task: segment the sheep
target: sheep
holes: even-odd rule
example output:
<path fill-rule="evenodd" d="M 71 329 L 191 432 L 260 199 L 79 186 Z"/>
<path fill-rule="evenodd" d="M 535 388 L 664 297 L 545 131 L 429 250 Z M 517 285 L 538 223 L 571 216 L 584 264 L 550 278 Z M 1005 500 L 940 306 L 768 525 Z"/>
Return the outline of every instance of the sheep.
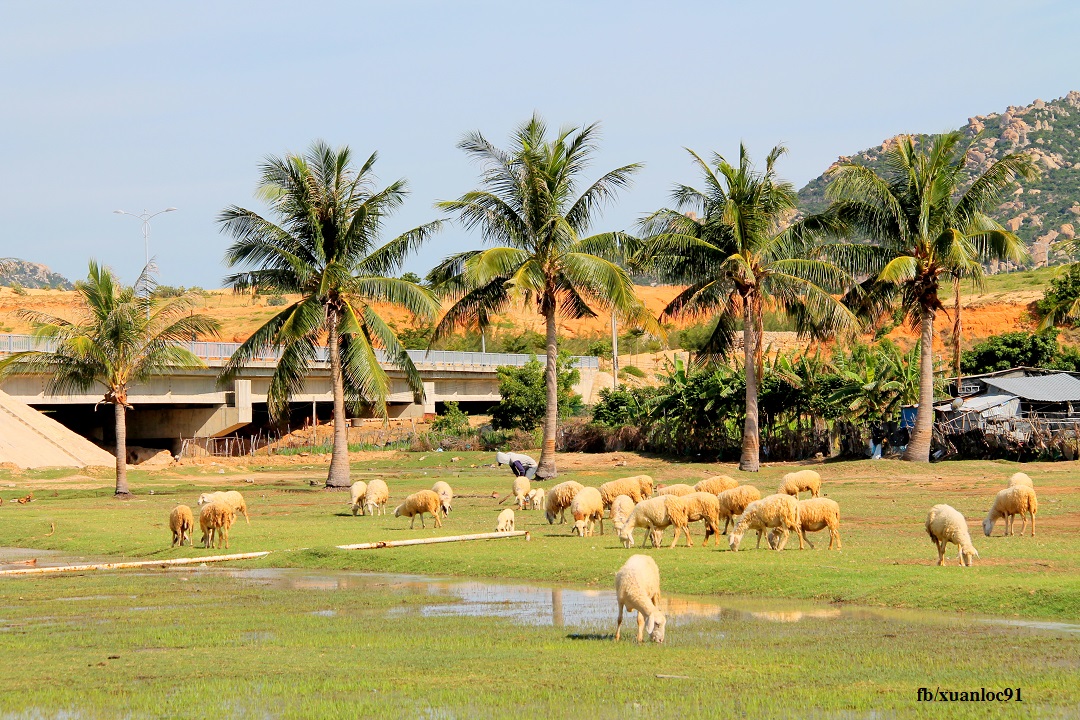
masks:
<path fill-rule="evenodd" d="M 189 546 L 192 546 L 192 532 L 194 528 L 194 520 L 192 511 L 190 507 L 186 505 L 178 505 L 170 513 L 169 525 L 172 532 L 172 546 L 181 545 L 182 547 L 186 538 Z"/>
<path fill-rule="evenodd" d="M 574 521 L 573 531 L 582 537 L 594 535 L 594 523 L 599 519 L 600 525 L 600 534 L 603 535 L 603 520 L 604 506 L 600 490 L 592 487 L 585 487 L 575 495 L 571 503 L 570 508 Z"/>
<path fill-rule="evenodd" d="M 452 509 L 453 490 L 447 482 L 443 481 L 438 481 L 432 486 L 431 490 L 440 496 L 443 515 L 447 516 Z"/>
<path fill-rule="evenodd" d="M 515 503 L 519 510 L 524 510 L 525 500 L 530 490 L 531 484 L 529 478 L 522 476 L 518 476 L 513 480 L 511 493 L 503 497 L 499 502 L 500 505 L 512 496 L 515 498 Z"/>
<path fill-rule="evenodd" d="M 633 610 L 637 613 L 638 634 L 637 638 L 639 645 L 643 640 L 644 632 L 648 632 L 651 639 L 657 643 L 664 643 L 666 619 L 663 613 L 659 610 L 660 592 L 659 570 L 657 564 L 650 556 L 635 554 L 629 558 L 615 575 L 615 589 L 619 611 L 614 641 L 620 640 L 624 609 L 628 611 Z"/>
<path fill-rule="evenodd" d="M 551 488 L 545 495 L 545 516 L 549 524 L 553 524 L 556 516 L 560 516 L 560 524 L 565 523 L 565 511 L 570 505 L 575 495 L 583 489 L 582 485 L 574 481 L 564 481 Z"/>
<path fill-rule="evenodd" d="M 358 513 L 363 515 L 364 511 L 363 507 L 365 495 L 367 491 L 367 483 L 363 481 L 356 481 L 350 487 L 351 505 L 352 513 L 355 517 Z"/>
<path fill-rule="evenodd" d="M 234 509 L 223 501 L 212 501 L 202 505 L 199 518 L 202 535 L 201 541 L 204 548 L 214 547 L 216 538 L 216 547 L 220 548 L 224 539 L 224 547 L 228 550 L 228 529 L 235 520 L 236 515 Z"/>
<path fill-rule="evenodd" d="M 782 483 L 778 489 L 776 494 L 786 494 L 796 496 L 802 491 L 810 491 L 813 498 L 819 497 L 821 482 L 820 474 L 812 470 L 802 470 L 784 475 Z"/>
<path fill-rule="evenodd" d="M 813 543 L 806 537 L 806 533 L 819 531 L 828 528 L 830 532 L 830 539 L 829 550 L 833 549 L 834 541 L 838 550 L 842 548 L 838 529 L 839 525 L 839 504 L 829 498 L 812 498 L 799 501 L 799 519 L 801 535 L 811 549 L 815 549 Z M 780 528 L 773 528 L 768 531 L 768 539 L 770 546 L 774 549 L 784 549 L 780 543 L 781 533 Z"/>
<path fill-rule="evenodd" d="M 396 507 L 394 511 L 394 517 L 411 517 L 410 529 L 414 529 L 415 517 L 419 515 L 422 522 L 422 528 L 426 527 L 424 520 L 424 512 L 434 516 L 436 529 L 443 526 L 440 517 L 442 506 L 442 501 L 438 494 L 430 490 L 421 490 L 406 497 L 403 503 Z"/>
<path fill-rule="evenodd" d="M 209 502 L 219 501 L 223 501 L 231 507 L 237 513 L 243 514 L 248 524 L 250 524 L 246 503 L 241 493 L 232 489 L 231 491 L 221 491 L 209 493 L 203 493 L 199 498 L 198 505 L 202 505 Z"/>
<path fill-rule="evenodd" d="M 657 489 L 657 495 L 664 495 L 683 496 L 695 491 L 694 487 L 683 483 L 664 486 Z"/>
<path fill-rule="evenodd" d="M 701 491 L 684 495 L 682 499 L 685 505 L 688 523 L 704 520 L 705 528 L 705 539 L 703 544 L 707 545 L 711 535 L 716 535 L 716 545 L 719 546 L 719 501 L 716 495 L 707 491 Z M 689 534 L 687 534 L 688 547 L 692 545 Z"/>
<path fill-rule="evenodd" d="M 804 549 L 803 537 L 800 533 L 798 500 L 790 495 L 777 493 L 753 502 L 747 506 L 729 536 L 729 546 L 732 551 L 738 551 L 742 538 L 746 531 L 752 529 L 758 532 L 757 548 L 760 548 L 761 535 L 771 527 L 780 527 L 783 532 L 783 539 L 778 550 L 786 543 L 788 529 L 799 534 L 799 548 Z"/>
<path fill-rule="evenodd" d="M 515 527 L 515 512 L 510 508 L 506 508 L 498 515 L 496 532 L 514 531 Z"/>
<path fill-rule="evenodd" d="M 377 511 L 379 515 L 385 515 L 385 507 L 389 498 L 388 485 L 381 479 L 377 478 L 368 483 L 367 491 L 364 498 L 364 508 L 365 514 L 375 515 Z"/>
<path fill-rule="evenodd" d="M 545 494 L 543 490 L 539 488 L 533 488 L 527 496 L 526 509 L 538 510 L 544 507 L 544 500 Z"/>
<path fill-rule="evenodd" d="M 624 495 L 620 495 L 615 498 L 611 504 L 609 517 L 612 521 L 617 533 L 621 530 L 627 519 L 634 508 L 635 503 L 631 497 Z"/>
<path fill-rule="evenodd" d="M 959 511 L 946 504 L 939 504 L 932 507 L 927 516 L 925 524 L 925 528 L 933 543 L 938 547 L 938 566 L 945 566 L 944 556 L 947 544 L 951 542 L 959 547 L 959 558 L 964 566 L 971 566 L 975 558 L 979 557 L 978 552 L 972 545 L 966 519 Z"/>
<path fill-rule="evenodd" d="M 1022 472 L 1017 472 L 1011 476 L 1008 483 L 1008 487 L 1022 486 L 1033 487 L 1033 483 L 1030 477 L 1026 474 Z"/>
<path fill-rule="evenodd" d="M 760 491 L 756 487 L 748 485 L 742 485 L 737 487 L 724 491 L 717 496 L 720 504 L 720 518 L 724 519 L 725 524 L 722 533 L 727 534 L 729 522 L 744 512 L 746 507 L 752 502 L 761 499 Z"/>
<path fill-rule="evenodd" d="M 1038 509 L 1038 502 L 1036 494 L 1033 488 L 1021 485 L 1005 488 L 996 494 L 995 500 L 983 523 L 984 536 L 990 537 L 997 519 L 1005 517 L 1005 535 L 1013 535 L 1014 515 L 1019 514 L 1022 519 L 1020 534 L 1022 536 L 1027 523 L 1027 514 L 1031 516 L 1031 536 L 1034 537 L 1034 517 Z"/>
<path fill-rule="evenodd" d="M 708 492 L 717 495 L 724 491 L 738 487 L 738 481 L 726 475 L 717 475 L 701 480 L 693 486 L 695 491 L 702 492 Z"/>
<path fill-rule="evenodd" d="M 601 484 L 599 490 L 605 509 L 609 508 L 616 497 L 623 495 L 629 496 L 635 503 L 647 498 L 651 495 L 652 477 L 645 475 L 640 475 L 622 478 Z"/>
<path fill-rule="evenodd" d="M 675 537 L 671 547 L 675 547 L 680 531 L 685 532 L 689 543 L 689 534 L 687 528 L 686 506 L 681 497 L 660 495 L 638 503 L 630 514 L 618 535 L 627 549 L 633 546 L 633 531 L 640 526 L 648 529 L 648 535 L 655 548 L 659 546 L 663 530 L 674 524 L 676 528 Z"/>

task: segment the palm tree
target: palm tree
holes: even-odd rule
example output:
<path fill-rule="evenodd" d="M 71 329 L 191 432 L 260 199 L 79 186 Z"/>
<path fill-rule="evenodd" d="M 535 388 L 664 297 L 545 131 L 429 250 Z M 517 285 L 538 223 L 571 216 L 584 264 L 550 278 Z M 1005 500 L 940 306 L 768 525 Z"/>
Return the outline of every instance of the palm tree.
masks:
<path fill-rule="evenodd" d="M 304 155 L 268 156 L 261 168 L 259 196 L 267 202 L 276 220 L 267 219 L 250 210 L 230 205 L 217 218 L 222 231 L 235 239 L 224 256 L 228 266 L 246 265 L 252 268 L 225 279 L 236 291 L 255 290 L 300 295 L 299 299 L 276 314 L 239 347 L 221 373 L 224 379 L 237 375 L 249 360 L 269 349 L 281 352 L 267 395 L 268 408 L 275 417 L 287 413 L 290 396 L 302 390 L 309 365 L 319 359 L 319 342 L 327 340 L 333 398 L 334 443 L 326 487 L 348 487 L 350 482 L 345 406 L 371 405 L 384 416 L 392 383 L 375 350 L 383 350 L 389 363 L 403 371 L 409 387 L 419 396 L 424 391 L 421 377 L 390 326 L 378 314 L 375 303 L 393 304 L 427 320 L 434 317 L 439 306 L 431 292 L 415 283 L 395 277 L 405 259 L 441 226 L 439 221 L 419 226 L 379 246 L 379 234 L 385 220 L 403 201 L 407 193 L 404 179 L 378 190 L 373 173 L 376 154 L 372 154 L 357 171 L 352 166 L 352 154 L 347 146 L 335 149 L 317 140 Z"/>
<path fill-rule="evenodd" d="M 995 259 L 1021 262 L 1028 254 L 1019 238 L 986 215 L 1016 183 L 1016 177 L 1033 178 L 1037 170 L 1029 157 L 1022 154 L 1007 154 L 969 182 L 966 148 L 961 147 L 962 133 L 955 131 L 918 141 L 904 135 L 884 153 L 884 168 L 881 173 L 849 161 L 833 167 L 827 192 L 833 202 L 832 209 L 840 221 L 872 242 L 868 252 L 861 254 L 860 274 L 872 276 L 877 285 L 889 286 L 900 298 L 901 306 L 911 326 L 921 331 L 920 382 L 919 407 L 916 422 L 904 459 L 928 462 L 933 424 L 933 338 L 935 314 L 943 308 L 938 296 L 941 278 L 951 276 L 979 276 L 982 263 Z"/>
<path fill-rule="evenodd" d="M 130 408 L 128 392 L 132 385 L 176 369 L 205 367 L 203 362 L 182 345 L 197 336 L 217 335 L 218 322 L 202 314 L 191 314 L 198 298 L 186 295 L 163 302 L 154 297 L 150 268 L 145 268 L 134 286 L 123 287 L 110 270 L 90 260 L 87 279 L 75 285 L 86 311 L 86 316 L 75 322 L 30 309 L 21 309 L 18 315 L 33 324 L 35 337 L 52 349 L 17 353 L 0 362 L 0 373 L 40 374 L 49 376 L 46 390 L 50 395 L 86 391 L 99 384 L 105 389 L 102 402 L 113 405 L 116 443 L 116 496 L 130 496 L 126 471 L 126 410 Z"/>
<path fill-rule="evenodd" d="M 537 477 L 556 477 L 555 438 L 558 416 L 557 391 L 557 316 L 578 318 L 595 316 L 594 306 L 610 310 L 634 322 L 650 322 L 646 310 L 636 298 L 630 278 L 624 270 L 605 256 L 619 244 L 621 233 L 605 233 L 582 238 L 603 205 L 628 185 L 640 165 L 632 164 L 609 171 L 578 194 L 583 172 L 596 150 L 597 125 L 563 129 L 550 141 L 544 121 L 535 115 L 516 130 L 509 150 L 498 149 L 478 132 L 468 134 L 458 146 L 482 165 L 481 186 L 455 200 L 438 203 L 439 208 L 457 215 L 467 229 L 479 229 L 484 240 L 494 247 L 452 255 L 428 275 L 438 292 L 454 301 L 436 327 L 435 340 L 509 306 L 514 301 L 534 302 L 546 325 L 546 367 L 547 409 L 543 428 L 544 439 Z"/>
<path fill-rule="evenodd" d="M 790 317 L 801 332 L 822 338 L 854 324 L 854 317 L 833 294 L 849 284 L 849 275 L 827 256 L 834 249 L 822 240 L 839 231 L 828 216 L 811 216 L 793 223 L 797 200 L 793 185 L 776 177 L 775 162 L 786 150 L 778 145 L 768 155 L 764 173 L 755 170 L 745 146 L 741 146 L 738 167 L 714 154 L 714 167 L 689 150 L 702 175 L 704 190 L 677 184 L 672 196 L 677 208 L 660 210 L 643 220 L 642 264 L 665 281 L 689 286 L 671 301 L 662 313 L 669 317 L 715 315 L 718 322 L 700 356 L 705 361 L 730 354 L 738 325 L 741 321 L 746 381 L 744 428 L 740 469 L 758 471 L 760 447 L 758 399 L 763 368 L 763 316 L 766 308 L 775 308 Z"/>

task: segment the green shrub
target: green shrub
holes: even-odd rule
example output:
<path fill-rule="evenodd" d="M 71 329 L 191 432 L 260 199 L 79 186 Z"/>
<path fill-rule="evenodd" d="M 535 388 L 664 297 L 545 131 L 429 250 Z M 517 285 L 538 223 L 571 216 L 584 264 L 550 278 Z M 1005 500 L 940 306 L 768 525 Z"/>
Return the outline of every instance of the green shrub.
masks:
<path fill-rule="evenodd" d="M 269 297 L 267 301 L 267 306 L 284 306 L 287 302 L 285 297 L 281 294 L 274 294 Z"/>
<path fill-rule="evenodd" d="M 628 365 L 620 369 L 620 377 L 631 376 L 637 378 L 643 378 L 647 375 L 644 371 L 637 367 L 632 365 Z"/>
<path fill-rule="evenodd" d="M 496 429 L 517 429 L 530 431 L 542 425 L 547 405 L 544 367 L 534 355 L 525 365 L 520 367 L 506 366 L 498 368 L 500 401 L 494 408 L 492 414 L 492 426 Z M 569 355 L 559 354 L 557 372 L 559 415 L 566 418 L 582 407 L 581 397 L 573 392 L 572 388 L 580 378 L 580 372 L 572 366 Z"/>
<path fill-rule="evenodd" d="M 28 294 L 25 288 L 17 281 L 12 281 L 9 286 L 15 295 L 24 296 Z"/>
<path fill-rule="evenodd" d="M 443 413 L 435 418 L 432 424 L 432 431 L 439 433 L 446 433 L 456 435 L 463 435 L 468 433 L 470 429 L 468 414 L 464 411 L 460 409 L 458 403 L 453 401 L 448 401 L 445 404 Z"/>

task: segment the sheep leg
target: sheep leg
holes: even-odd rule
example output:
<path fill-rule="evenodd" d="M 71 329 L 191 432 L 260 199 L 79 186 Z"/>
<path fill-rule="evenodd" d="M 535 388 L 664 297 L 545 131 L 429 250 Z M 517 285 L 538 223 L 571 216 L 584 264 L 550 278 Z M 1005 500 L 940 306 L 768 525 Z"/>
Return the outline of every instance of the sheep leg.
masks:
<path fill-rule="evenodd" d="M 801 526 L 792 525 L 791 528 L 793 530 L 799 535 L 799 549 L 801 550 L 805 549 L 804 541 L 804 535 L 802 534 L 802 530 Z"/>
<path fill-rule="evenodd" d="M 789 531 L 786 528 L 782 527 L 778 529 L 782 532 L 782 536 L 775 548 L 778 551 L 782 551 L 786 548 L 786 544 L 790 537 Z"/>
<path fill-rule="evenodd" d="M 224 538 L 224 545 L 225 549 L 229 549 L 228 534 L 228 527 L 225 527 L 222 529 Z"/>
<path fill-rule="evenodd" d="M 646 621 L 642 612 L 639 608 L 636 612 L 637 616 L 638 633 L 637 637 L 637 641 L 640 645 L 643 641 L 644 631 Z"/>
<path fill-rule="evenodd" d="M 600 529 L 600 533 L 601 537 L 604 533 L 603 528 L 603 516 L 601 513 L 599 520 Z"/>
<path fill-rule="evenodd" d="M 415 528 L 414 527 L 415 517 L 415 515 L 411 517 L 410 528 L 411 529 Z"/>
<path fill-rule="evenodd" d="M 1022 536 L 1026 527 L 1027 521 L 1027 516 L 1025 512 L 1021 512 L 1020 515 L 1022 522 L 1021 528 L 1018 535 Z"/>
<path fill-rule="evenodd" d="M 621 626 L 623 622 L 623 606 L 620 601 L 618 615 L 617 626 L 615 635 L 614 640 L 617 641 L 620 639 L 621 631 Z"/>
<path fill-rule="evenodd" d="M 442 527 L 442 524 L 439 512 L 437 511 L 435 514 L 435 527 L 437 528 Z"/>
<path fill-rule="evenodd" d="M 936 541 L 938 548 L 938 554 L 939 556 L 937 565 L 944 566 L 945 564 L 944 555 L 945 557 L 945 545 L 947 544 L 939 540 Z"/>
<path fill-rule="evenodd" d="M 1034 511 L 1032 511 L 1031 514 L 1031 537 L 1034 537 L 1035 531 Z"/>
<path fill-rule="evenodd" d="M 800 528 L 800 534 L 802 539 L 809 545 L 811 550 L 816 550 L 816 548 L 813 544 L 811 540 L 806 536 L 806 532 L 804 528 Z M 831 541 L 830 543 L 830 549 L 831 547 Z"/>
<path fill-rule="evenodd" d="M 838 529 L 835 525 L 830 525 L 829 529 L 830 531 L 830 539 L 829 550 L 833 549 L 833 541 L 835 538 L 837 549 L 841 549 L 840 535 Z"/>
<path fill-rule="evenodd" d="M 757 532 L 757 543 L 756 548 L 760 550 L 760 544 L 763 532 L 760 528 Z"/>
<path fill-rule="evenodd" d="M 426 526 L 423 512 L 422 512 L 418 514 L 420 518 L 422 523 L 422 529 L 426 529 Z"/>

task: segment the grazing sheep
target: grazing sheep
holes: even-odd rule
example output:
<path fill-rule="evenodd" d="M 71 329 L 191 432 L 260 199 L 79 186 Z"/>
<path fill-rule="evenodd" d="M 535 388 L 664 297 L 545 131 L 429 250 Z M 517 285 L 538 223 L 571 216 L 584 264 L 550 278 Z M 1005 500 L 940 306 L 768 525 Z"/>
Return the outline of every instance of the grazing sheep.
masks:
<path fill-rule="evenodd" d="M 662 495 L 683 496 L 695 491 L 694 487 L 687 484 L 682 484 L 680 483 L 659 487 L 657 491 L 657 495 Z"/>
<path fill-rule="evenodd" d="M 513 531 L 515 528 L 515 514 L 512 508 L 506 508 L 498 515 L 497 522 L 496 532 L 500 532 Z"/>
<path fill-rule="evenodd" d="M 688 523 L 704 520 L 705 534 L 704 545 L 708 545 L 709 537 L 715 534 L 717 547 L 719 544 L 719 501 L 716 495 L 707 491 L 700 491 L 685 495 L 681 498 L 685 504 Z M 687 538 L 688 546 L 692 544 L 688 533 Z"/>
<path fill-rule="evenodd" d="M 708 492 L 717 495 L 727 490 L 732 489 L 737 487 L 739 483 L 734 479 L 725 475 L 717 475 L 702 480 L 694 485 L 694 490 L 700 492 Z"/>
<path fill-rule="evenodd" d="M 216 537 L 216 547 L 220 548 L 224 540 L 224 547 L 228 550 L 228 531 L 236 517 L 235 510 L 225 502 L 219 501 L 213 501 L 203 504 L 200 511 L 200 526 L 202 533 L 201 541 L 204 548 L 214 547 Z"/>
<path fill-rule="evenodd" d="M 625 495 L 620 495 L 613 500 L 610 507 L 610 513 L 609 517 L 612 521 L 617 533 L 622 529 L 626 522 L 635 505 L 633 499 Z"/>
<path fill-rule="evenodd" d="M 435 528 L 442 527 L 440 516 L 442 508 L 442 501 L 438 494 L 430 490 L 421 490 L 406 497 L 403 503 L 396 507 L 394 511 L 394 517 L 411 517 L 410 529 L 414 528 L 415 518 L 418 514 L 422 522 L 422 528 L 426 527 L 423 517 L 425 513 L 433 515 L 435 519 Z"/>
<path fill-rule="evenodd" d="M 544 508 L 544 498 L 545 494 L 543 489 L 538 488 L 533 488 L 527 496 L 526 509 L 537 510 Z"/>
<path fill-rule="evenodd" d="M 574 481 L 564 481 L 551 488 L 545 495 L 545 516 L 549 524 L 553 524 L 557 514 L 560 518 L 560 524 L 565 523 L 565 510 L 569 507 L 577 493 L 583 489 L 582 485 Z"/>
<path fill-rule="evenodd" d="M 241 493 L 237 491 L 232 490 L 230 491 L 221 491 L 209 493 L 203 493 L 198 500 L 198 505 L 202 505 L 209 502 L 222 501 L 228 505 L 237 513 L 243 514 L 248 524 L 250 524 L 246 503 Z"/>
<path fill-rule="evenodd" d="M 1027 515 L 1031 516 L 1031 536 L 1034 537 L 1034 517 L 1038 509 L 1038 502 L 1036 494 L 1033 488 L 1022 485 L 1018 485 L 1004 489 L 997 493 L 994 503 L 983 522 L 983 528 L 985 536 L 990 536 L 997 520 L 1005 517 L 1005 535 L 1013 535 L 1014 516 L 1018 514 L 1023 518 L 1020 533 L 1021 537 L 1027 524 Z"/>
<path fill-rule="evenodd" d="M 605 509 L 610 507 L 615 498 L 621 495 L 629 496 L 635 503 L 647 498 L 651 495 L 652 477 L 645 475 L 640 475 L 622 478 L 601 484 L 599 490 Z"/>
<path fill-rule="evenodd" d="M 432 486 L 432 491 L 439 495 L 441 500 L 442 511 L 444 516 L 448 515 L 452 508 L 453 491 L 450 485 L 444 481 L 438 481 Z"/>
<path fill-rule="evenodd" d="M 518 476 L 513 480 L 511 493 L 503 497 L 499 502 L 500 505 L 512 496 L 515 498 L 515 503 L 519 510 L 523 510 L 526 498 L 530 490 L 531 484 L 529 478 L 522 476 Z"/>
<path fill-rule="evenodd" d="M 1011 476 L 1008 483 L 1008 487 L 1022 486 L 1033 487 L 1033 483 L 1030 477 L 1026 474 L 1022 472 L 1017 472 Z"/>
<path fill-rule="evenodd" d="M 192 511 L 190 507 L 186 505 L 178 505 L 170 513 L 169 525 L 172 532 L 172 546 L 181 545 L 182 547 L 186 538 L 189 546 L 192 546 L 192 534 L 194 527 L 194 519 Z"/>
<path fill-rule="evenodd" d="M 774 527 L 781 528 L 783 533 L 780 549 L 786 543 L 788 530 L 793 531 L 799 535 L 800 550 L 804 548 L 799 522 L 799 504 L 795 497 L 785 494 L 777 493 L 753 502 L 747 506 L 729 536 L 729 546 L 732 551 L 738 551 L 743 536 L 747 530 L 757 530 L 758 534 L 757 548 L 760 548 L 762 534 Z"/>
<path fill-rule="evenodd" d="M 659 570 L 656 563 L 650 556 L 635 554 L 629 558 L 615 575 L 615 589 L 619 611 L 615 639 L 620 640 L 624 609 L 637 611 L 638 643 L 643 642 L 644 632 L 648 632 L 653 642 L 664 643 L 666 618 L 659 609 L 660 591 Z"/>
<path fill-rule="evenodd" d="M 722 492 L 717 496 L 720 503 L 720 517 L 726 522 L 722 531 L 725 535 L 728 530 L 729 521 L 742 514 L 750 503 L 761 499 L 760 491 L 756 487 L 748 485 L 742 485 Z"/>
<path fill-rule="evenodd" d="M 355 517 L 358 513 L 363 515 L 364 511 L 363 507 L 365 495 L 367 491 L 367 483 L 363 481 L 358 481 L 353 483 L 350 487 L 351 505 L 352 513 Z"/>
<path fill-rule="evenodd" d="M 839 525 L 839 504 L 829 498 L 812 498 L 799 501 L 799 519 L 801 535 L 812 550 L 816 548 L 806 535 L 807 532 L 815 532 L 828 528 L 830 532 L 830 539 L 829 550 L 833 549 L 834 541 L 838 550 L 842 548 L 838 529 Z M 780 544 L 781 532 L 779 528 L 773 528 L 768 531 L 768 539 L 770 546 L 774 549 L 784 549 Z"/>
<path fill-rule="evenodd" d="M 959 511 L 946 504 L 940 504 L 932 507 L 927 516 L 925 524 L 926 531 L 938 549 L 938 566 L 945 566 L 944 556 L 947 544 L 951 542 L 959 547 L 959 557 L 963 566 L 971 566 L 974 559 L 979 557 L 978 552 L 972 545 L 966 519 Z"/>
<path fill-rule="evenodd" d="M 599 519 L 600 527 L 600 534 L 603 535 L 603 520 L 604 506 L 600 490 L 592 487 L 585 487 L 574 496 L 570 508 L 574 521 L 574 527 L 573 531 L 582 537 L 594 535 L 594 523 Z"/>
<path fill-rule="evenodd" d="M 686 507 L 681 497 L 659 495 L 636 504 L 618 535 L 627 549 L 633 546 L 633 531 L 640 526 L 646 528 L 654 547 L 658 547 L 664 530 L 672 524 L 676 527 L 675 537 L 671 547 L 675 547 L 680 531 L 685 532 L 689 543 L 689 533 L 687 527 Z"/>
<path fill-rule="evenodd" d="M 364 500 L 364 508 L 365 514 L 372 515 L 378 514 L 385 515 L 385 507 L 389 497 L 388 487 L 384 480 L 378 479 L 373 479 L 368 485 Z"/>
<path fill-rule="evenodd" d="M 813 498 L 819 497 L 821 482 L 820 474 L 812 470 L 802 470 L 784 475 L 782 483 L 778 489 L 776 494 L 786 494 L 796 496 L 802 491 L 810 491 Z"/>

